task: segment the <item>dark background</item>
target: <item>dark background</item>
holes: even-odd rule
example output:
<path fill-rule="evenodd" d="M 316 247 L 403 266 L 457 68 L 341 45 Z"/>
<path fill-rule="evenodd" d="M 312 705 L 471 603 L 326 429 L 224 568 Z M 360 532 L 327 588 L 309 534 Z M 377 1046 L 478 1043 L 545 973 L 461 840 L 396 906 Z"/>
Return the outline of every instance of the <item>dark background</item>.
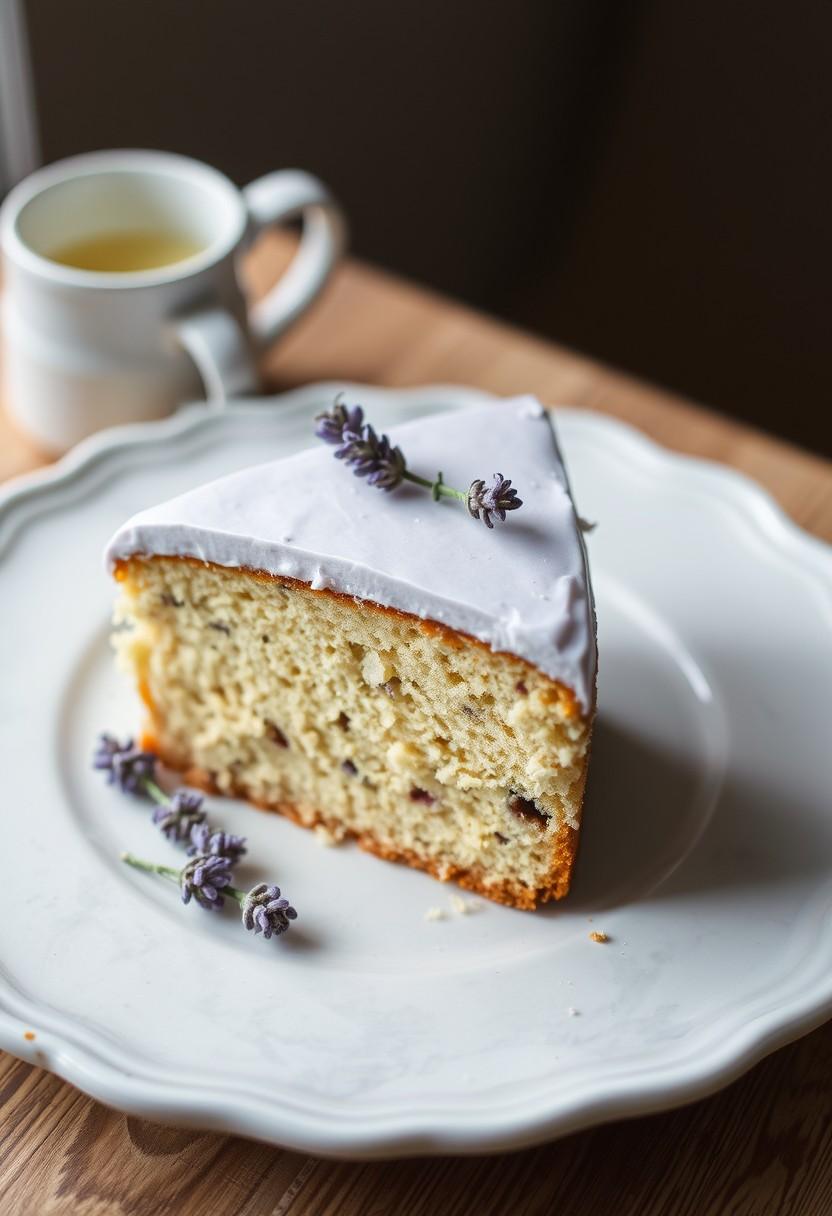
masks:
<path fill-rule="evenodd" d="M 827 0 L 660 0 L 638 3 L 583 0 L 26 0 L 44 159 L 105 146 L 149 146 L 179 151 L 213 162 L 241 184 L 274 167 L 302 166 L 326 179 L 351 216 L 353 252 L 822 452 L 832 450 L 829 271 L 832 180 L 832 4 Z"/>

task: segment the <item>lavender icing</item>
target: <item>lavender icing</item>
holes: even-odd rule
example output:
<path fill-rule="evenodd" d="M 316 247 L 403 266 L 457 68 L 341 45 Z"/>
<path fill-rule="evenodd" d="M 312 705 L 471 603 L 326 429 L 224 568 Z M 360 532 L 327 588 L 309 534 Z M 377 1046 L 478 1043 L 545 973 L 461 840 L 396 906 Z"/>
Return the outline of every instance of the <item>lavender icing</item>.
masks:
<path fill-rule="evenodd" d="M 410 470 L 432 478 L 441 467 L 446 483 L 465 490 L 473 479 L 499 472 L 512 479 L 525 505 L 491 531 L 470 517 L 462 504 L 444 500 L 434 504 L 427 492 L 406 483 L 388 494 L 369 486 L 334 459 L 332 448 L 323 445 L 227 476 L 135 515 L 118 530 L 105 551 L 108 566 L 133 555 L 186 556 L 232 568 L 243 567 L 306 582 L 314 589 L 328 588 L 450 626 L 482 640 L 494 650 L 516 654 L 572 689 L 586 714 L 594 704 L 596 661 L 594 606 L 585 551 L 551 417 L 533 398 L 523 397 L 438 414 L 392 428 L 389 436 L 404 451 Z"/>

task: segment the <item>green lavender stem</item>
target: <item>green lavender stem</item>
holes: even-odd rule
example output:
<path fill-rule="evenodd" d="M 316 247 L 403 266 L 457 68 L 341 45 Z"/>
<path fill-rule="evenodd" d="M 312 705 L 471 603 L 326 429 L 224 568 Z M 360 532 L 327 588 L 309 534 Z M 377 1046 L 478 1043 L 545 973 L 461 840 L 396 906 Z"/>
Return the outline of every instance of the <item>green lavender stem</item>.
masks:
<path fill-rule="evenodd" d="M 442 471 L 438 472 L 436 480 L 432 481 L 421 477 L 405 469 L 402 474 L 403 478 L 413 483 L 430 490 L 434 501 L 438 501 L 441 496 L 449 497 L 466 502 L 468 497 L 466 492 L 460 491 L 444 483 Z"/>
<path fill-rule="evenodd" d="M 178 884 L 180 873 L 178 869 L 162 864 L 149 862 L 135 856 L 128 852 L 121 853 L 121 860 L 127 864 L 137 869 L 150 873 L 154 873 L 169 879 Z"/>
<path fill-rule="evenodd" d="M 171 800 L 152 778 L 144 778 L 143 783 L 144 789 L 152 800 L 158 805 L 170 805 Z"/>

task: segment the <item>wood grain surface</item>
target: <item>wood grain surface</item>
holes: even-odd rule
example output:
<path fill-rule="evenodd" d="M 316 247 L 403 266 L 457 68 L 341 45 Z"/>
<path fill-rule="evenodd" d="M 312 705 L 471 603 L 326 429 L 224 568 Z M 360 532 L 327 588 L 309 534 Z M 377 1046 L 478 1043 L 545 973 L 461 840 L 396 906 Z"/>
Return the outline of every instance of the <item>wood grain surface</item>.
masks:
<path fill-rule="evenodd" d="M 434 1159 L 382 1164 L 333 1163 L 227 1136 L 162 1127 L 109 1110 L 37 1067 L 0 1054 L 0 1216 L 388 1216 L 540 1216 L 557 1211 L 558 1216 L 830 1216 L 832 1202 L 832 1022 L 765 1060 L 724 1092 L 674 1112 L 598 1128 L 535 1150 L 500 1156 Z M 628 421 L 669 447 L 728 463 L 760 481 L 798 523 L 825 540 L 832 540 L 832 467 L 822 460 L 358 263 L 348 262 L 323 299 L 264 362 L 268 381 L 276 389 L 316 379 L 360 380 L 392 385 L 432 382 L 465 383 L 504 393 L 530 391 L 545 401 L 601 410 Z M 44 460 L 0 414 L 0 479 L 36 467 Z M 287 242 L 272 236 L 259 245 L 246 268 L 255 292 L 265 289 L 288 257 Z"/>

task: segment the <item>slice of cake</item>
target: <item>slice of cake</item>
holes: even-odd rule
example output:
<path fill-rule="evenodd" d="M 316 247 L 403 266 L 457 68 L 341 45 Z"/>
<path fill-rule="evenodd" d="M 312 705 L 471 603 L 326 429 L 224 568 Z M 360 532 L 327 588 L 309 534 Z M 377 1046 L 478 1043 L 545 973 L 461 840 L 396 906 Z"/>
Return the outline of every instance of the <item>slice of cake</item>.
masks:
<path fill-rule="evenodd" d="M 354 476 L 324 445 L 226 477 L 135 516 L 114 536 L 106 556 L 121 587 L 115 642 L 150 715 L 144 743 L 196 784 L 255 803 L 340 837 L 347 834 L 381 858 L 406 862 L 501 902 L 524 908 L 566 894 L 576 850 L 594 710 L 596 661 L 594 612 L 583 541 L 549 415 L 528 397 L 433 415 L 395 428 L 389 437 L 406 455 L 408 469 L 459 487 L 503 469 L 523 496 L 523 508 L 489 530 L 461 505 L 405 483 L 388 494 Z"/>

